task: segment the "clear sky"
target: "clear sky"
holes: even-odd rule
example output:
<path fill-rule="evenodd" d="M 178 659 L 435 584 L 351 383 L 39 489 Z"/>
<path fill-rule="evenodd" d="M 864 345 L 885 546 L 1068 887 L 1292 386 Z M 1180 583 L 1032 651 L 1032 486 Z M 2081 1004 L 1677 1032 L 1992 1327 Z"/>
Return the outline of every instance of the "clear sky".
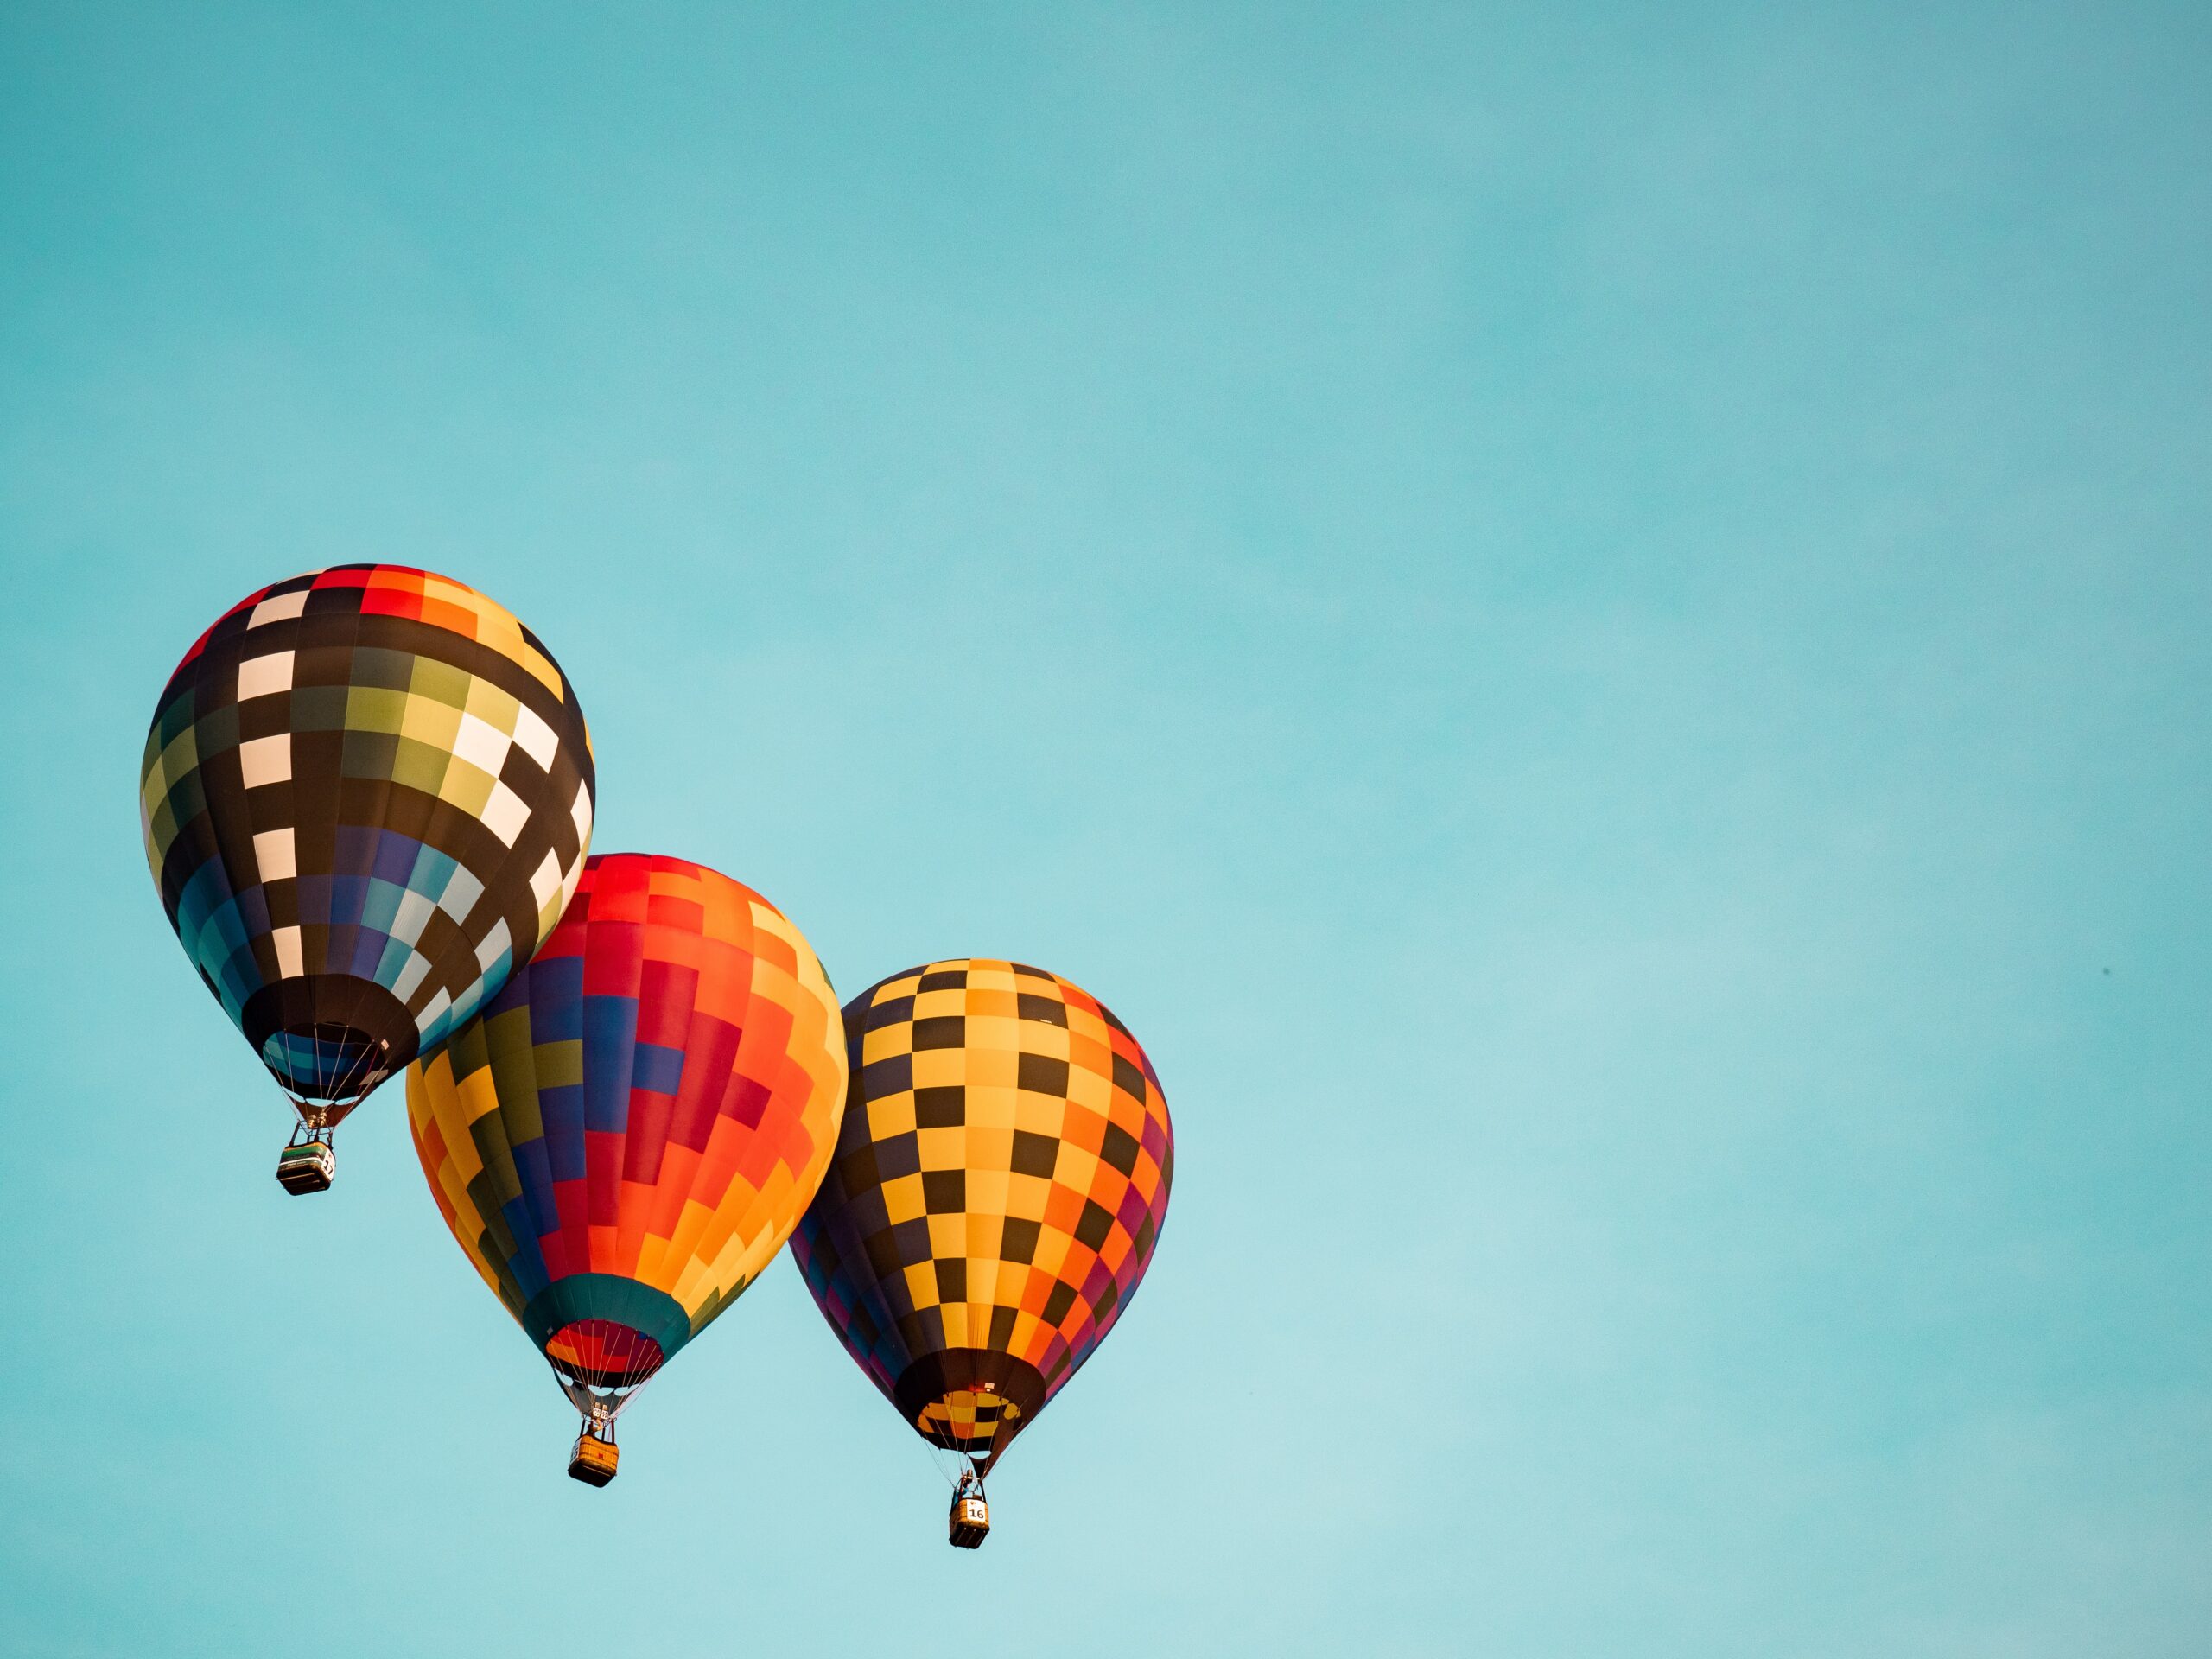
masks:
<path fill-rule="evenodd" d="M 0 1447 L 0 1651 L 41 1656 L 827 1654 L 2196 1656 L 2212 1624 L 2212 27 L 2202 7 L 601 6 L 12 4 L 0 10 L 0 1279 L 11 1406 Z M 1177 1116 L 1179 1179 L 1159 1254 L 1127 1319 L 1007 1462 L 982 1552 L 946 1549 L 940 1479 L 779 1263 L 628 1414 L 621 1478 L 600 1493 L 564 1478 L 569 1408 L 438 1223 L 390 1090 L 347 1126 L 333 1194 L 295 1201 L 270 1179 L 286 1109 L 168 934 L 137 845 L 135 768 L 158 688 L 199 629 L 251 588 L 310 567 L 368 558 L 425 565 L 482 587 L 530 622 L 571 672 L 598 740 L 601 849 L 677 853 L 753 883 L 804 927 L 845 992 L 930 957 L 1006 954 L 1057 969 L 1108 1000 L 1151 1050 Z"/>

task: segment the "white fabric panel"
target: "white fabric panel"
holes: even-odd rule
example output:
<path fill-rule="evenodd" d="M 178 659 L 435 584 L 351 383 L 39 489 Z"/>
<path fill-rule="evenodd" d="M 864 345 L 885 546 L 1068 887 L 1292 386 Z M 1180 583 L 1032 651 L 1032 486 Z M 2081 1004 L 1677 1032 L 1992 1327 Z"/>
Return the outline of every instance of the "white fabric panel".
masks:
<path fill-rule="evenodd" d="M 257 833 L 252 838 L 256 862 L 260 880 L 264 882 L 294 878 L 296 874 L 294 832 L 290 826 L 277 830 Z"/>
<path fill-rule="evenodd" d="M 480 817 L 482 823 L 505 845 L 512 848 L 529 819 L 529 808 L 523 799 L 503 782 L 496 782 L 490 797 Z"/>
<path fill-rule="evenodd" d="M 458 923 L 465 923 L 484 890 L 484 884 L 464 867 L 455 867 L 438 905 Z"/>
<path fill-rule="evenodd" d="M 257 627 L 276 620 L 295 619 L 302 614 L 310 590 L 303 588 L 291 593 L 270 597 L 261 601 L 256 606 L 249 619 L 248 628 Z"/>
<path fill-rule="evenodd" d="M 280 734 L 248 741 L 239 746 L 244 785 L 247 789 L 287 780 L 292 777 L 290 734 Z"/>
<path fill-rule="evenodd" d="M 556 734 L 526 704 L 519 707 L 513 738 L 516 743 L 524 749 L 543 771 L 550 771 L 557 751 Z"/>
<path fill-rule="evenodd" d="M 410 999 L 428 973 L 430 966 L 429 959 L 418 952 L 410 951 L 409 960 L 393 986 L 394 994 L 404 1002 Z"/>
<path fill-rule="evenodd" d="M 474 714 L 462 713 L 453 746 L 453 753 L 497 779 L 513 741 L 506 734 Z"/>
<path fill-rule="evenodd" d="M 391 936 L 411 946 L 417 944 L 423 927 L 438 906 L 424 894 L 410 890 L 403 896 L 397 908 L 390 931 Z"/>

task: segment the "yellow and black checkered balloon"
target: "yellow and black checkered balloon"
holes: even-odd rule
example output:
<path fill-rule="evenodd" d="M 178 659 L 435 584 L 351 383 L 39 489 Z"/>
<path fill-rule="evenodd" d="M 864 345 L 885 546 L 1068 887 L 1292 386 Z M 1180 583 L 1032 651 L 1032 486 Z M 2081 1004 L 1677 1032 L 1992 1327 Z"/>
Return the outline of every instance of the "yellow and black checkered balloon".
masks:
<path fill-rule="evenodd" d="M 957 959 L 930 963 L 879 982 L 844 1007 L 851 1088 L 832 1169 L 791 1242 L 815 1300 L 855 1360 L 923 1437 L 984 1465 L 995 1457 L 1074 1373 L 1117 1319 L 1147 1268 L 1166 1209 L 1174 1160 L 1166 1102 L 1143 1048 L 1113 1014 L 1084 990 L 1046 970 L 999 959 Z"/>

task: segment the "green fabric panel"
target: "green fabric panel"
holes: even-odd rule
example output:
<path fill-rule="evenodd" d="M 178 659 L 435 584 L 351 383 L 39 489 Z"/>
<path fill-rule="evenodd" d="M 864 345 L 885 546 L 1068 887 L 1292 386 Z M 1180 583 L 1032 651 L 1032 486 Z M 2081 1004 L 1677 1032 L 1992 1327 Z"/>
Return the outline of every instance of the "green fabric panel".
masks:
<path fill-rule="evenodd" d="M 416 657 L 407 689 L 416 695 L 428 697 L 457 709 L 465 709 L 473 677 L 467 671 L 428 657 Z"/>
<path fill-rule="evenodd" d="M 482 1024 L 473 1020 L 458 1030 L 450 1040 L 446 1050 L 455 1086 L 474 1073 L 489 1065 L 489 1051 Z"/>
<path fill-rule="evenodd" d="M 537 1073 L 536 1052 L 531 1043 L 531 1010 L 526 1005 L 506 1011 L 481 1022 L 486 1035 L 495 1088 L 499 1103 L 498 1109 L 508 1145 L 523 1144 L 543 1137 L 543 1131 L 537 1093 L 545 1082 Z"/>
<path fill-rule="evenodd" d="M 534 1050 L 537 1086 L 540 1089 L 582 1084 L 583 1077 L 583 1046 L 581 1039 L 539 1043 Z"/>
<path fill-rule="evenodd" d="M 724 1308 L 741 1296 L 753 1281 L 749 1278 L 741 1278 L 726 1292 L 716 1292 L 710 1294 L 700 1308 L 690 1316 L 689 1323 L 693 1335 L 703 1329 L 717 1317 Z"/>
<path fill-rule="evenodd" d="M 449 752 L 414 738 L 402 736 L 397 740 L 397 748 L 391 766 L 391 781 L 433 798 L 439 796 L 451 758 Z"/>
<path fill-rule="evenodd" d="M 196 728 L 189 727 L 172 739 L 163 753 L 162 760 L 165 774 L 173 779 L 180 778 L 196 767 L 198 761 Z"/>
<path fill-rule="evenodd" d="M 528 1302 L 522 1319 L 524 1330 L 542 1351 L 553 1334 L 569 1323 L 584 1319 L 607 1319 L 625 1324 L 656 1341 L 666 1358 L 681 1348 L 692 1335 L 691 1322 L 679 1303 L 664 1292 L 628 1279 L 601 1274 L 582 1274 L 556 1281 Z"/>
<path fill-rule="evenodd" d="M 343 685 L 329 686 L 296 687 L 289 694 L 289 728 L 296 733 L 344 730 L 346 726 L 348 688 Z"/>
<path fill-rule="evenodd" d="M 170 789 L 164 804 L 164 810 L 170 813 L 173 825 L 181 826 L 200 814 L 205 809 L 205 796 L 201 776 L 196 768 L 176 781 Z"/>
<path fill-rule="evenodd" d="M 402 729 L 406 709 L 405 690 L 369 686 L 353 686 L 348 692 L 345 721 L 347 730 L 384 733 L 397 736 Z"/>
<path fill-rule="evenodd" d="M 164 707 L 158 717 L 154 733 L 149 734 L 149 750 L 155 753 L 194 723 L 194 695 L 188 688 Z"/>
<path fill-rule="evenodd" d="M 165 858 L 178 833 L 178 827 L 170 797 L 166 796 L 151 817 L 150 832 L 156 861 L 155 873 L 157 878 L 160 873 L 159 861 Z"/>
<path fill-rule="evenodd" d="M 351 655 L 349 677 L 356 688 L 374 687 L 403 693 L 410 688 L 416 657 L 413 652 L 397 648 L 357 645 Z"/>
<path fill-rule="evenodd" d="M 372 730 L 348 729 L 343 741 L 340 770 L 340 777 L 382 781 L 391 778 L 399 740 L 396 735 Z"/>
<path fill-rule="evenodd" d="M 197 750 L 202 760 L 235 747 L 238 741 L 238 708 L 234 702 L 216 709 L 194 724 L 194 739 Z"/>

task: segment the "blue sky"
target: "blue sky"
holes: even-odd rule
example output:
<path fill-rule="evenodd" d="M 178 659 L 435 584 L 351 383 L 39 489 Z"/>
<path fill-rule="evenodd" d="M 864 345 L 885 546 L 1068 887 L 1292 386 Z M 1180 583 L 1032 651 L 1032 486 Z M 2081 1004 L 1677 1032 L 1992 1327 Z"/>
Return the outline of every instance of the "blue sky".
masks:
<path fill-rule="evenodd" d="M 0 1648 L 35 1656 L 753 1652 L 1776 1656 L 2194 1656 L 2212 1623 L 2212 33 L 2200 8 L 953 7 L 130 7 L 18 4 L 0 17 L 0 821 L 7 850 L 0 1203 L 14 1411 L 0 1456 Z M 942 1543 L 943 1484 L 779 1262 L 628 1414 L 621 1479 L 594 1493 L 563 1477 L 568 1407 L 440 1226 L 389 1096 L 347 1126 L 334 1192 L 294 1202 L 269 1177 L 285 1109 L 168 936 L 137 848 L 134 767 L 157 689 L 201 626 L 263 582 L 360 558 L 428 565 L 484 588 L 532 624 L 578 684 L 601 764 L 598 845 L 696 857 L 759 887 L 804 927 L 844 990 L 931 957 L 1001 953 L 1052 966 L 1109 1000 L 1150 1048 L 1177 1114 L 1179 1179 L 1159 1255 L 1130 1314 L 993 1484 L 998 1530 L 973 1556 Z"/>

